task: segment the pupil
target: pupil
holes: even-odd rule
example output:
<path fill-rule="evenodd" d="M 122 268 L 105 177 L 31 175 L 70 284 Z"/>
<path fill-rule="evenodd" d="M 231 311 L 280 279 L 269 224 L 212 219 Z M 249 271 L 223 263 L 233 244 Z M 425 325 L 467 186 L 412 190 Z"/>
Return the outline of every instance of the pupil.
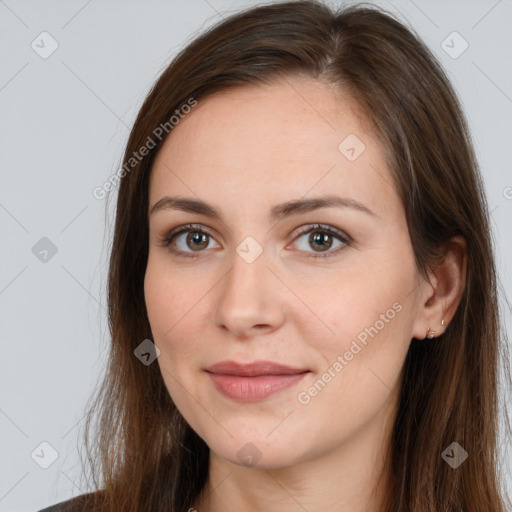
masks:
<path fill-rule="evenodd" d="M 317 232 L 318 233 L 312 234 L 311 238 L 313 243 L 317 245 L 322 245 L 322 240 L 325 244 L 325 238 L 329 238 L 330 236 L 329 234 Z M 327 247 L 323 246 L 323 250 L 328 249 L 329 249 L 332 244 L 330 242 Z"/>
<path fill-rule="evenodd" d="M 205 234 L 197 232 L 189 234 L 189 238 L 191 238 L 196 248 L 203 248 L 205 241 L 207 246 L 206 238 L 206 234 Z"/>

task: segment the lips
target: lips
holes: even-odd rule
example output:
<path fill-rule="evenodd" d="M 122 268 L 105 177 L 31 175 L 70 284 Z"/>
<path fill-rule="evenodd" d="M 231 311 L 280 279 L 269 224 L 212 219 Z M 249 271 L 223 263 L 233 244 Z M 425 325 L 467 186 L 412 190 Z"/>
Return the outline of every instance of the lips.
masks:
<path fill-rule="evenodd" d="M 304 378 L 310 371 L 302 368 L 295 368 L 270 361 L 257 361 L 247 364 L 238 363 L 234 361 L 222 361 L 206 369 L 207 372 L 217 391 L 226 397 L 239 402 L 257 402 L 265 399 L 296 384 Z"/>
<path fill-rule="evenodd" d="M 215 374 L 230 375 L 245 377 L 252 377 L 268 375 L 293 375 L 307 372 L 310 370 L 303 368 L 296 368 L 269 361 L 256 361 L 251 363 L 245 364 L 232 361 L 222 361 L 215 364 L 206 369 L 207 372 Z"/>

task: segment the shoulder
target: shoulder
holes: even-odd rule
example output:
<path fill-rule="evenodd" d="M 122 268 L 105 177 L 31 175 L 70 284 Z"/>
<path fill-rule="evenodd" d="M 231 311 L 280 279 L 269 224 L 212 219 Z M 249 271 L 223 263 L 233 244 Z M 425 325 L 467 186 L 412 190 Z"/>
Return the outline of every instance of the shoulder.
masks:
<path fill-rule="evenodd" d="M 41 510 L 38 512 L 93 512 L 92 506 L 97 498 L 102 496 L 102 491 L 98 491 L 81 495 L 67 500 L 51 506 L 47 508 Z"/>

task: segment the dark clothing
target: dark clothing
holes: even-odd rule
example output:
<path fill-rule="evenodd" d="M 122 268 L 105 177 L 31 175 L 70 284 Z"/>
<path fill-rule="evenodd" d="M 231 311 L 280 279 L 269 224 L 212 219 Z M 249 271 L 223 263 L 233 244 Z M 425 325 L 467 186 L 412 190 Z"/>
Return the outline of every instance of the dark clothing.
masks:
<path fill-rule="evenodd" d="M 38 511 L 41 512 L 93 512 L 91 507 L 93 502 L 94 495 L 98 493 L 93 492 L 81 495 L 59 503 Z"/>

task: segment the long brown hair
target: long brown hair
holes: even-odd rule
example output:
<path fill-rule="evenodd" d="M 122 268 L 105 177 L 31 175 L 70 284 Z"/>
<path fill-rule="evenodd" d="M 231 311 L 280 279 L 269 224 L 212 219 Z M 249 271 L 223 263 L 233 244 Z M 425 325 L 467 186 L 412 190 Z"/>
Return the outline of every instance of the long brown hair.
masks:
<path fill-rule="evenodd" d="M 87 414 L 85 440 L 96 493 L 95 511 L 187 511 L 204 486 L 208 474 L 209 446 L 191 429 L 172 402 L 157 364 L 145 365 L 134 356 L 134 350 L 144 339 L 153 339 L 144 300 L 143 284 L 148 254 L 148 186 L 152 163 L 166 136 L 155 136 L 155 128 L 165 125 L 182 106 L 236 86 L 265 84 L 294 75 L 319 79 L 352 96 L 385 148 L 390 169 L 404 206 L 417 267 L 425 278 L 439 261 L 441 245 L 453 236 L 461 235 L 467 243 L 466 285 L 457 311 L 445 333 L 434 342 L 412 340 L 405 362 L 399 407 L 388 451 L 393 483 L 383 510 L 394 512 L 505 512 L 505 496 L 499 476 L 498 421 L 500 389 L 499 362 L 504 362 L 506 385 L 511 386 L 505 333 L 500 323 L 495 264 L 487 205 L 467 123 L 456 94 L 438 61 L 414 32 L 385 10 L 364 4 L 340 8 L 337 12 L 314 0 L 261 5 L 230 16 L 195 39 L 176 56 L 155 83 L 140 110 L 128 140 L 119 187 L 108 281 L 108 305 L 111 346 L 104 380 Z M 440 455 L 453 442 L 458 442 L 470 456 L 455 470 Z M 142 147 L 148 148 L 143 158 L 134 157 Z M 510 422 L 505 410 L 506 426 L 510 432 Z M 97 417 L 97 428 L 92 432 L 93 419 Z"/>

